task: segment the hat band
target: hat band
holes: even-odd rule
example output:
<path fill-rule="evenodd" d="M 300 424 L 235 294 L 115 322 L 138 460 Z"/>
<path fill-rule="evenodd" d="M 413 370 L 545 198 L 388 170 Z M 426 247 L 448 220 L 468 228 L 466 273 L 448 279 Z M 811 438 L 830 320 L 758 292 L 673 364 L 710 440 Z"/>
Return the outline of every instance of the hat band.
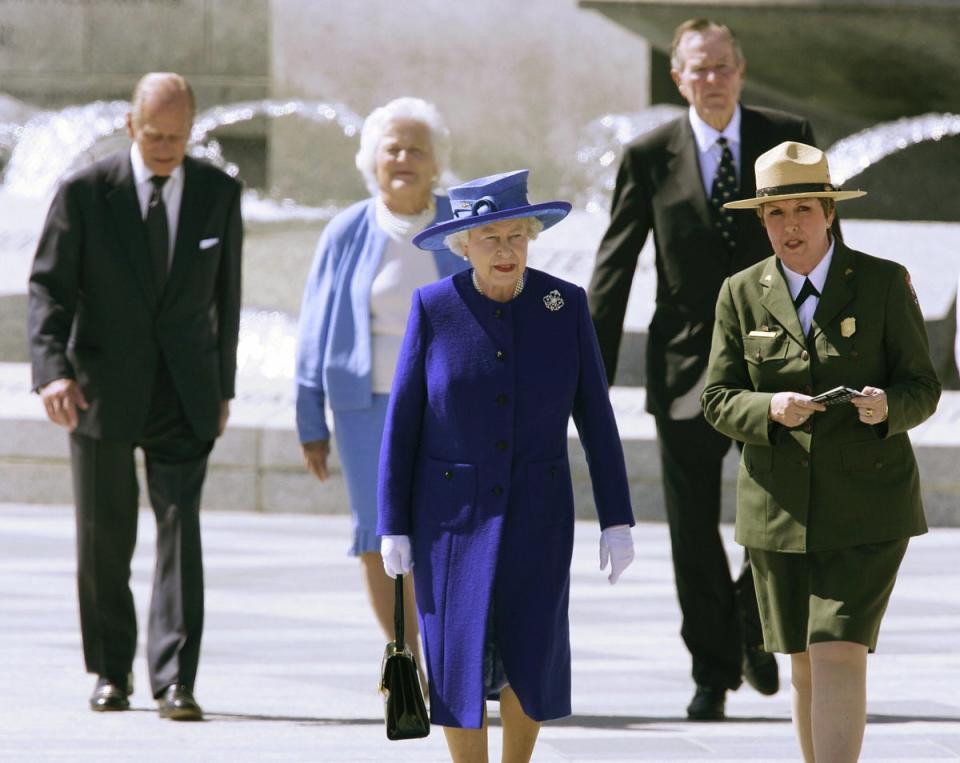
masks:
<path fill-rule="evenodd" d="M 498 211 L 498 207 L 494 199 L 489 196 L 485 196 L 472 202 L 465 200 L 456 202 L 456 207 L 453 211 L 454 217 L 458 219 L 473 217 L 485 214 L 490 214 Z"/>
<path fill-rule="evenodd" d="M 792 184 L 762 188 L 757 190 L 757 197 L 775 196 L 793 194 L 801 194 L 807 192 L 839 192 L 840 188 L 829 183 L 797 183 Z"/>

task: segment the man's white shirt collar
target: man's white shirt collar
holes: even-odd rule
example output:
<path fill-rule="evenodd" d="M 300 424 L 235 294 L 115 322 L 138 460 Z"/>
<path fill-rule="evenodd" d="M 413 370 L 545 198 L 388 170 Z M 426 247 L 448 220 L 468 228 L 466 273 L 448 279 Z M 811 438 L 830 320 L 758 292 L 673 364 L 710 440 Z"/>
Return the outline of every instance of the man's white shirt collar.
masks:
<path fill-rule="evenodd" d="M 138 147 L 134 141 L 131 145 L 130 155 L 135 184 L 139 187 L 143 184 L 149 182 L 154 173 L 146 166 Z M 171 182 L 178 184 L 182 181 L 183 173 L 183 167 L 181 162 L 170 174 L 170 180 L 167 185 Z"/>
<path fill-rule="evenodd" d="M 731 119 L 722 131 L 718 131 L 703 120 L 692 105 L 689 108 L 689 119 L 699 151 L 703 153 L 709 151 L 716 143 L 720 136 L 725 137 L 729 143 L 739 145 L 740 141 L 741 109 L 738 103 Z"/>
<path fill-rule="evenodd" d="M 170 250 L 169 255 L 172 260 L 178 229 L 179 216 L 184 184 L 184 171 L 182 162 L 171 173 L 168 181 L 164 184 L 161 192 L 167 212 L 169 242 Z M 131 143 L 130 156 L 135 185 L 141 216 L 145 219 L 147 215 L 149 202 L 153 189 L 150 180 L 154 174 L 146 165 L 136 143 Z"/>
<path fill-rule="evenodd" d="M 722 150 L 717 141 L 721 135 L 726 137 L 734 162 L 734 166 L 739 185 L 743 172 L 741 165 L 741 145 L 740 136 L 741 110 L 738 103 L 729 122 L 722 131 L 718 131 L 705 122 L 697 113 L 693 105 L 689 109 L 689 119 L 694 135 L 702 183 L 706 198 L 710 197 L 713 183 L 722 159 Z"/>

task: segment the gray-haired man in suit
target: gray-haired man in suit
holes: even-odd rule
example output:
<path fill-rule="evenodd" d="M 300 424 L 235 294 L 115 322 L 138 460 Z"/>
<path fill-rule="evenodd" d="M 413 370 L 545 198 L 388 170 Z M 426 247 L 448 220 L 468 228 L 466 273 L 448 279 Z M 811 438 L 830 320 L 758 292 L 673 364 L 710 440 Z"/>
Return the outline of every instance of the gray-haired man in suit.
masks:
<path fill-rule="evenodd" d="M 770 255 L 770 244 L 757 220 L 721 209 L 723 202 L 754 193 L 753 163 L 760 154 L 787 139 L 813 144 L 812 128 L 804 119 L 782 112 L 739 104 L 746 66 L 740 46 L 730 29 L 709 19 L 692 19 L 676 28 L 671 54 L 672 77 L 690 106 L 689 113 L 641 137 L 624 152 L 613 197 L 610 224 L 600 246 L 589 291 L 590 304 L 609 380 L 614 381 L 626 307 L 639 253 L 651 229 L 654 233 L 657 277 L 656 308 L 649 328 L 646 357 L 647 409 L 656 419 L 677 589 L 683 617 L 682 636 L 692 656 L 696 693 L 686 712 L 692 720 L 718 720 L 724 717 L 726 691 L 738 688 L 743 675 L 760 693 L 773 694 L 779 689 L 775 658 L 761 650 L 762 639 L 749 561 L 733 581 L 719 533 L 722 461 L 732 442 L 707 424 L 698 403 L 705 377 L 718 291 L 724 278 Z"/>
<path fill-rule="evenodd" d="M 144 451 L 149 497 L 157 520 L 157 560 L 148 626 L 147 653 L 150 679 L 161 717 L 182 720 L 201 719 L 202 713 L 193 696 L 203 622 L 203 579 L 199 511 L 208 454 L 226 424 L 234 388 L 239 321 L 242 230 L 239 183 L 216 168 L 185 156 L 195 110 L 193 93 L 184 78 L 172 73 L 151 73 L 137 83 L 127 126 L 133 145 L 90 166 L 64 181 L 52 202 L 35 257 L 29 284 L 29 325 L 34 389 L 40 393 L 49 418 L 69 431 L 78 529 L 78 582 L 85 667 L 99 677 L 89 704 L 94 711 L 128 710 L 137 637 L 136 613 L 129 585 L 130 565 L 136 540 L 138 497 L 134 449 Z"/>

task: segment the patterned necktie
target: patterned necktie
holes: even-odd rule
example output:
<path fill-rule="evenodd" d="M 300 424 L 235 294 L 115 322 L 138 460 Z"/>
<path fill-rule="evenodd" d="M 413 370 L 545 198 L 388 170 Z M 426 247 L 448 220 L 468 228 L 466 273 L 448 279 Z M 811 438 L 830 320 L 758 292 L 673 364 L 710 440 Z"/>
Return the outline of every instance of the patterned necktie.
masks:
<path fill-rule="evenodd" d="M 737 191 L 737 184 L 735 166 L 732 152 L 725 137 L 721 136 L 716 140 L 722 151 L 721 160 L 716 172 L 712 186 L 710 198 L 711 210 L 716 230 L 721 236 L 728 249 L 732 253 L 736 247 L 735 236 L 735 219 L 732 211 L 723 208 L 723 204 L 730 201 L 735 195 Z"/>
<path fill-rule="evenodd" d="M 155 175 L 150 178 L 153 187 L 147 209 L 146 223 L 148 246 L 154 268 L 154 272 L 158 290 L 162 291 L 167 277 L 169 256 L 169 233 L 166 209 L 162 193 L 162 189 L 169 177 Z"/>
<path fill-rule="evenodd" d="M 812 283 L 809 278 L 806 278 L 800 291 L 794 301 L 795 308 L 799 310 L 799 309 L 808 298 L 812 296 L 819 298 L 820 293 Z"/>

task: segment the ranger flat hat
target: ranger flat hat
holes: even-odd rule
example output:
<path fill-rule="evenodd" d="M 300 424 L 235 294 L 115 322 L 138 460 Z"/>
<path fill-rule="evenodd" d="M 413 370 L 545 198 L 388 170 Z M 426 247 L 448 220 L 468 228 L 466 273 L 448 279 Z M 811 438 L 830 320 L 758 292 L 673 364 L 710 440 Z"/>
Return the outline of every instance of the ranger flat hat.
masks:
<path fill-rule="evenodd" d="M 785 141 L 759 156 L 755 163 L 757 195 L 753 198 L 728 202 L 722 206 L 731 209 L 742 209 L 755 208 L 765 203 L 781 200 L 806 197 L 829 198 L 839 201 L 864 196 L 867 192 L 859 190 L 844 191 L 830 182 L 829 169 L 826 155 L 817 148 L 799 142 Z"/>

